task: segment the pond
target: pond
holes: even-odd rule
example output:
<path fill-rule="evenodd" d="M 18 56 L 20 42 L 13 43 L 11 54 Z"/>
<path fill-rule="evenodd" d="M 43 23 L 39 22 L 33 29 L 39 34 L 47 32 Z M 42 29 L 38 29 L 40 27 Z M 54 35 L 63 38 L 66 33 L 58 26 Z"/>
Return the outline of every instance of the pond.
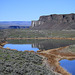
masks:
<path fill-rule="evenodd" d="M 19 51 L 23 51 L 28 50 L 29 51 L 34 50 L 36 53 L 37 49 L 38 51 L 39 49 L 35 47 L 34 49 L 32 46 L 32 44 L 7 44 L 3 47 L 6 48 L 7 48 L 7 47 L 11 49 L 15 49 Z"/>
<path fill-rule="evenodd" d="M 66 70 L 73 75 L 75 75 L 75 60 L 67 60 L 65 59 L 60 61 L 60 66 L 61 66 Z"/>
<path fill-rule="evenodd" d="M 20 51 L 29 50 L 29 51 L 32 50 L 36 51 L 39 50 L 46 50 L 56 48 L 62 47 L 75 44 L 75 41 L 73 40 L 63 40 L 49 39 L 43 39 L 37 40 L 39 39 L 34 39 L 24 40 L 26 39 L 22 40 L 24 39 L 20 40 L 16 39 L 17 40 L 7 40 L 8 44 L 4 45 L 4 48 L 10 47 L 8 48 L 12 49 L 16 49 Z"/>

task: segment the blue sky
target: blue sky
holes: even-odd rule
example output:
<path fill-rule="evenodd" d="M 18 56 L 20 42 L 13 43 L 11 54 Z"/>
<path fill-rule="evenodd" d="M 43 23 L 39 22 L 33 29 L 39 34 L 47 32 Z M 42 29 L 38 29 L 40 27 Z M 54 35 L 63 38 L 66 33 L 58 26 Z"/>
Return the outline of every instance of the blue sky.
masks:
<path fill-rule="evenodd" d="M 75 13 L 75 0 L 0 0 L 0 21 L 25 21 L 38 20 L 40 16 L 44 15 L 57 14 L 64 14 Z"/>

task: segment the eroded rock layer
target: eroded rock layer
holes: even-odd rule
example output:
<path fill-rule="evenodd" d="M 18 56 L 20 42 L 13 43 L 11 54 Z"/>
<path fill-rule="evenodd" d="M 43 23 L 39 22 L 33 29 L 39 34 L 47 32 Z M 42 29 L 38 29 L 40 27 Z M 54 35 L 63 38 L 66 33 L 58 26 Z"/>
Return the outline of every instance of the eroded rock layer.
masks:
<path fill-rule="evenodd" d="M 31 28 L 34 29 L 44 29 L 57 30 L 72 30 L 70 29 L 74 30 L 75 28 L 75 14 L 62 14 L 60 15 L 55 14 L 51 15 L 45 16 L 40 16 L 39 20 L 37 21 L 32 21 L 32 25 Z"/>

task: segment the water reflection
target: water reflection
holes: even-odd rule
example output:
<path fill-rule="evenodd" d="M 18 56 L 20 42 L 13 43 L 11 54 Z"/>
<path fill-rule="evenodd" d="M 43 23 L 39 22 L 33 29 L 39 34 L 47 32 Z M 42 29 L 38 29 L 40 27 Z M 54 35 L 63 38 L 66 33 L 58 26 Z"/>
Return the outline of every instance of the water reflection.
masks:
<path fill-rule="evenodd" d="M 61 64 L 60 65 L 70 73 L 73 75 L 75 75 L 75 60 L 61 60 L 60 62 Z"/>
<path fill-rule="evenodd" d="M 36 41 L 35 39 L 33 40 L 29 39 L 31 40 L 8 40 L 8 44 L 7 44 L 3 47 L 9 47 L 9 45 L 11 49 L 12 48 L 16 49 L 17 47 L 21 49 L 18 50 L 22 49 L 21 50 L 23 49 L 23 52 L 25 50 L 36 50 L 36 51 L 40 49 L 41 50 L 46 50 L 56 48 L 62 47 L 70 45 L 75 44 L 75 41 L 73 40 L 74 41 L 70 40 L 60 40 L 50 39 L 46 40 L 48 39 L 42 40 L 43 39 L 39 40 L 37 39 Z M 17 46 L 16 47 L 16 45 L 17 45 Z M 30 49 L 28 49 L 28 48 L 29 48 Z M 35 48 L 37 49 L 34 49 Z"/>

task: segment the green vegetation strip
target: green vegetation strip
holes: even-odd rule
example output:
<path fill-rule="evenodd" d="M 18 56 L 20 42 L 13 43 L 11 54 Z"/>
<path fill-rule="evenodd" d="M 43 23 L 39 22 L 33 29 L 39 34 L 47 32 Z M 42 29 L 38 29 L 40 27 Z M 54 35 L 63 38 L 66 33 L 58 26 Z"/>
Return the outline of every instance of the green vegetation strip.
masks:
<path fill-rule="evenodd" d="M 41 64 L 43 63 L 42 59 L 43 58 L 39 56 L 34 53 L 26 52 L 24 52 L 12 50 L 0 49 L 0 75 L 55 75 L 52 71 L 48 70 L 45 65 Z"/>

